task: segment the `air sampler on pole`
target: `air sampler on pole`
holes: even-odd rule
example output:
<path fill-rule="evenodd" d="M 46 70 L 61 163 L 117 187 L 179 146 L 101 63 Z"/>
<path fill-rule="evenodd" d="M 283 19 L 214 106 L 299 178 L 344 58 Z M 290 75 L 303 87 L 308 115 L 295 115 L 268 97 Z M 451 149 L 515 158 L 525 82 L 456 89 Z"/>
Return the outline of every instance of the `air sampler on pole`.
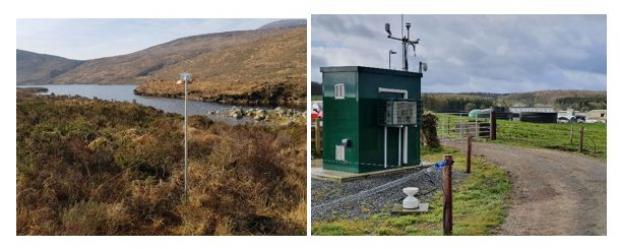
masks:
<path fill-rule="evenodd" d="M 177 84 L 184 84 L 184 124 L 183 128 L 184 132 L 184 185 L 184 198 L 187 199 L 188 197 L 188 154 L 187 131 L 187 118 L 188 120 L 187 111 L 187 106 L 188 88 L 188 84 L 192 82 L 192 76 L 190 72 L 184 72 L 179 74 L 180 79 L 177 82 Z"/>

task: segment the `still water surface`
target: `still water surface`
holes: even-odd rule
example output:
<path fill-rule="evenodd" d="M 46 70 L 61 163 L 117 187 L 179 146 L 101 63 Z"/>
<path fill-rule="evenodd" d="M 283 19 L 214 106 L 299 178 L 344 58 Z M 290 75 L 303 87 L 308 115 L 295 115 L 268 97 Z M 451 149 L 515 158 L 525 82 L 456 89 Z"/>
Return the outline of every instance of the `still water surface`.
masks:
<path fill-rule="evenodd" d="M 49 89 L 45 94 L 66 95 L 77 95 L 88 98 L 96 98 L 104 100 L 110 100 L 130 102 L 135 102 L 146 106 L 150 106 L 170 113 L 174 113 L 183 114 L 184 106 L 184 101 L 180 99 L 157 97 L 140 96 L 133 93 L 137 85 L 127 84 L 129 85 L 106 85 L 84 84 L 71 84 L 69 85 L 37 85 L 17 86 L 20 87 L 41 87 Z M 237 120 L 226 115 L 209 115 L 212 112 L 220 111 L 221 112 L 233 107 L 232 105 L 228 105 L 211 102 L 205 102 L 188 100 L 187 106 L 189 115 L 208 115 L 213 119 L 227 122 L 228 123 L 241 123 L 249 120 Z"/>

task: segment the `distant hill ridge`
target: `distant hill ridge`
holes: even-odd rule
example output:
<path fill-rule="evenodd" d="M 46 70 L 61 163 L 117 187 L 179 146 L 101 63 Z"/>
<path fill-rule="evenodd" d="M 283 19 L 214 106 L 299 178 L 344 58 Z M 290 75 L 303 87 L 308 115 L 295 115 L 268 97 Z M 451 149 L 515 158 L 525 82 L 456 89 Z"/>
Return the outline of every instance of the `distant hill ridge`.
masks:
<path fill-rule="evenodd" d="M 180 97 L 181 89 L 172 84 L 178 77 L 178 73 L 187 70 L 193 73 L 194 83 L 191 87 L 190 97 L 199 100 L 244 104 L 303 106 L 305 99 L 306 67 L 306 29 L 305 20 L 280 20 L 253 30 L 233 31 L 184 37 L 129 54 L 82 61 L 18 50 L 17 55 L 17 84 L 33 84 L 40 83 L 63 84 L 80 83 L 111 84 L 136 83 L 141 84 L 136 91 L 140 94 L 173 97 Z"/>
<path fill-rule="evenodd" d="M 304 19 L 284 19 L 286 20 L 281 20 L 272 22 L 264 25 L 258 28 L 258 30 L 273 29 L 282 28 L 301 27 L 305 27 L 306 25 L 306 20 Z"/>
<path fill-rule="evenodd" d="M 474 92 L 447 93 L 437 92 L 422 92 L 423 108 L 437 112 L 465 112 L 477 108 L 487 108 L 493 105 L 497 106 L 518 107 L 552 107 L 560 110 L 564 110 L 570 108 L 581 111 L 587 111 L 597 109 L 607 109 L 607 91 L 581 90 L 542 90 L 540 91 L 506 93 Z M 321 84 L 317 82 L 312 82 L 312 95 L 317 100 L 321 95 Z"/>
<path fill-rule="evenodd" d="M 486 108 L 492 105 L 510 107 L 552 107 L 561 110 L 569 108 L 581 111 L 586 111 L 596 109 L 607 109 L 607 91 L 577 90 L 544 90 L 540 91 L 509 93 L 423 93 L 424 106 L 427 108 L 437 112 L 462 112 L 477 108 Z"/>
<path fill-rule="evenodd" d="M 17 72 L 16 71 L 17 84 L 34 83 L 53 83 L 56 77 L 71 70 L 80 65 L 83 61 L 67 59 L 62 57 L 44 54 L 36 53 L 18 49 L 16 52 Z"/>

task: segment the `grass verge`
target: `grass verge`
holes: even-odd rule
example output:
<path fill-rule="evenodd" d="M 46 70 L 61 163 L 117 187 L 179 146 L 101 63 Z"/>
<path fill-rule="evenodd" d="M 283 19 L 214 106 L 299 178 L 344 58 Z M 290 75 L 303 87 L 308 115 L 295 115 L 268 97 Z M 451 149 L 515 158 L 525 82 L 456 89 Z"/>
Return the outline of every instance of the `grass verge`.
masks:
<path fill-rule="evenodd" d="M 454 223 L 453 234 L 458 235 L 490 235 L 503 221 L 506 213 L 505 209 L 507 197 L 511 186 L 509 182 L 507 173 L 502 169 L 486 161 L 481 157 L 474 157 L 472 161 L 472 174 L 456 186 L 453 195 L 453 219 Z M 330 221 L 312 222 L 312 235 L 442 235 L 442 210 L 443 194 L 439 190 L 430 202 L 430 208 L 429 213 L 398 216 L 391 216 L 387 214 L 378 214 L 366 219 L 338 219 Z M 455 157 L 455 171 L 465 171 L 464 165 L 465 159 L 463 154 L 451 149 L 445 149 L 436 151 L 425 151 L 424 160 L 434 162 L 440 160 L 443 154 L 450 153 Z"/>

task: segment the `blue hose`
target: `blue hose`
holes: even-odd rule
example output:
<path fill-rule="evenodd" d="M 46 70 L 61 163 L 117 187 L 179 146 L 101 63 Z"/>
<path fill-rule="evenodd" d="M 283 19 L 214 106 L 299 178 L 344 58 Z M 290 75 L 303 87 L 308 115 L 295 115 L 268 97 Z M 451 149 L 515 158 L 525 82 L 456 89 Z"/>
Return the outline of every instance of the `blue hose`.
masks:
<path fill-rule="evenodd" d="M 447 164 L 445 160 L 440 160 L 440 161 L 434 164 L 434 168 L 437 170 L 440 170 L 444 168 Z"/>

